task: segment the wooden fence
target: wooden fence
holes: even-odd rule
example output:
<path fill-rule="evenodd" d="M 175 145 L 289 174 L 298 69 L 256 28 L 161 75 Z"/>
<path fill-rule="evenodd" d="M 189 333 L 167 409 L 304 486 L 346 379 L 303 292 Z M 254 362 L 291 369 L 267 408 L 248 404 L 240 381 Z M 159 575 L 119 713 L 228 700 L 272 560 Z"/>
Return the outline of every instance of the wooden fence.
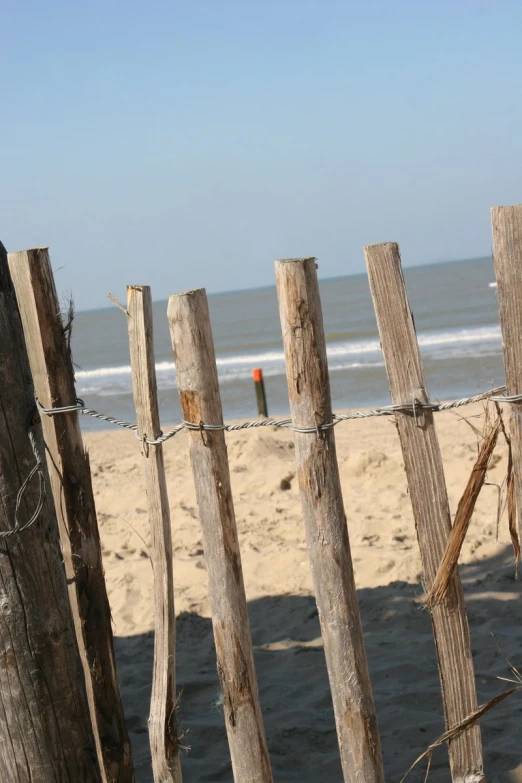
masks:
<path fill-rule="evenodd" d="M 4 783 L 59 781 L 134 781 L 132 758 L 117 681 L 110 619 L 88 458 L 82 443 L 69 342 L 70 325 L 62 319 L 47 251 L 40 249 L 10 254 L 9 263 L 0 252 L 0 414 L 5 425 L 0 433 L 0 564 L 0 656 L 9 663 L 0 669 L 0 774 Z M 325 340 L 315 258 L 278 260 L 276 277 L 302 513 L 332 697 L 343 774 L 345 782 L 383 783 L 384 772 L 377 718 L 366 656 L 336 454 Z M 269 783 L 272 775 L 258 692 L 232 494 L 212 333 L 205 291 L 201 289 L 170 297 L 168 314 L 182 413 L 189 432 L 190 454 L 208 570 L 208 586 L 217 662 L 235 783 Z M 417 532 L 427 594 L 437 581 L 453 529 L 433 412 L 426 387 L 413 318 L 406 295 L 398 245 L 390 243 L 365 248 L 370 283 Z M 150 288 L 129 285 L 126 308 L 137 424 L 141 439 L 151 529 L 156 633 L 149 731 L 154 779 L 158 783 L 183 780 L 176 716 L 174 587 L 170 517 L 157 401 Z M 445 591 L 429 604 L 441 682 L 451 778 L 456 783 L 478 783 L 485 780 L 480 729 L 473 717 L 479 716 L 471 647 L 462 587 L 456 567 L 447 575 Z M 522 508 L 522 384 L 522 205 L 492 209 L 493 239 L 509 406 L 516 506 Z M 14 528 L 21 508 L 26 516 L 39 504 L 33 483 L 20 487 L 34 455 L 44 453 L 31 401 L 37 397 L 47 465 L 38 464 L 42 488 L 50 484 L 55 508 L 43 500 L 29 531 Z M 24 616 L 38 601 L 41 608 L 30 628 L 36 640 L 21 632 Z M 28 363 L 12 289 L 14 285 L 32 377 L 24 367 Z M 5 698 L 4 679 L 10 683 L 10 699 Z M 472 486 L 475 500 L 482 483 Z M 41 717 L 51 709 L 53 721 Z M 16 582 L 22 588 L 11 598 Z"/>

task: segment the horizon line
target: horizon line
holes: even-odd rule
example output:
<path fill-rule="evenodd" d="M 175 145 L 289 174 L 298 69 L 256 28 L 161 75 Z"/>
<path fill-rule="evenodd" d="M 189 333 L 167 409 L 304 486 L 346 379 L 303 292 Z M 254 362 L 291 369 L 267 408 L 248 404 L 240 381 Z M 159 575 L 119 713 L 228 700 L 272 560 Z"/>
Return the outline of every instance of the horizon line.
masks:
<path fill-rule="evenodd" d="M 407 264 L 402 267 L 405 269 L 414 269 L 442 264 L 453 264 L 485 260 L 493 256 L 490 254 L 463 258 L 421 262 L 416 264 Z M 265 285 L 251 286 L 244 288 L 219 290 L 217 291 L 206 291 L 209 297 L 248 292 L 249 291 L 260 291 L 268 289 L 275 288 L 275 283 Z M 366 275 L 366 270 L 359 272 L 355 272 L 350 274 L 336 275 L 320 278 L 319 283 L 338 280 Z M 94 312 L 111 309 L 111 304 L 107 304 L 102 306 L 77 310 L 76 314 Z M 169 301 L 168 298 L 163 298 L 153 299 L 153 304 L 157 304 Z"/>

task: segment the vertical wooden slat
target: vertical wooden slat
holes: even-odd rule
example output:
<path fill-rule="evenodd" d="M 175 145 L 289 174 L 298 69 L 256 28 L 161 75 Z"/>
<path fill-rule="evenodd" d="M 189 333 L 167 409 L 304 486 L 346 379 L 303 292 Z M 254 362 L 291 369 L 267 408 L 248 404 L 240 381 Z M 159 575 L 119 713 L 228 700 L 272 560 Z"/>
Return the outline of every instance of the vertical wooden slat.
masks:
<path fill-rule="evenodd" d="M 155 783 L 182 783 L 176 715 L 175 658 L 175 620 L 171 525 L 162 444 L 150 445 L 143 443 L 142 450 L 151 535 L 151 553 L 154 576 L 155 634 L 154 641 L 154 664 L 149 724 L 149 735 L 154 779 Z M 150 288 L 146 286 L 127 286 L 127 318 L 132 374 L 133 391 L 139 434 L 153 441 L 161 434 L 157 396 L 154 350 L 152 302 Z"/>
<path fill-rule="evenodd" d="M 131 749 L 124 718 L 115 665 L 110 610 L 103 573 L 100 543 L 88 456 L 84 448 L 77 413 L 72 412 L 53 416 L 41 416 L 49 471 L 62 543 L 66 573 L 70 587 L 69 593 L 85 678 L 90 711 L 101 766 L 107 783 L 115 780 L 126 783 L 134 780 Z M 61 407 L 75 404 L 74 372 L 47 249 L 34 249 L 9 254 L 9 264 L 19 306 L 36 395 L 44 408 Z"/>
<path fill-rule="evenodd" d="M 72 783 L 99 783 L 100 776 L 82 671 L 63 567 L 57 521 L 45 464 L 27 485 L 18 509 L 17 495 L 37 461 L 29 439 L 29 432 L 34 437 L 39 457 L 43 460 L 44 448 L 40 426 L 36 424 L 34 392 L 18 309 L 8 269 L 7 254 L 0 242 L 0 616 L 0 780 L 4 783 Z M 43 490 L 45 498 L 39 513 L 28 528 L 11 535 L 17 514 L 21 528 L 29 524 L 38 509 Z"/>
<path fill-rule="evenodd" d="M 229 469 L 224 431 L 189 431 L 190 455 L 202 530 L 208 575 L 208 587 L 219 675 L 224 701 L 224 712 L 235 783 L 270 783 L 272 777 L 259 701 L 236 524 L 231 490 Z M 214 349 L 206 293 L 201 289 L 171 297 L 168 306 L 168 317 L 176 367 L 176 377 L 184 419 L 192 423 L 222 424 L 222 411 Z"/>
<path fill-rule="evenodd" d="M 406 296 L 398 244 L 384 243 L 365 248 L 369 279 L 393 403 L 412 407 L 395 413 L 424 571 L 424 588 L 429 592 L 443 556 L 451 525 L 450 513 L 441 455 L 431 410 L 418 408 L 413 412 L 413 401 L 429 402 L 413 319 Z M 453 727 L 477 708 L 477 700 L 469 630 L 459 574 L 455 571 L 445 600 L 433 607 L 431 613 L 441 681 L 443 703 L 447 728 Z M 475 724 L 449 743 L 449 754 L 453 783 L 478 783 L 484 780 L 480 728 Z"/>
<path fill-rule="evenodd" d="M 298 477 L 308 550 L 329 675 L 344 778 L 346 782 L 381 783 L 384 779 L 380 741 L 356 593 L 346 520 L 342 497 L 333 428 L 319 433 L 295 433 L 295 446 Z M 290 406 L 294 424 L 299 427 L 312 427 L 331 422 L 332 414 L 325 340 L 315 258 L 283 260 L 276 262 L 276 278 L 285 353 Z"/>
<path fill-rule="evenodd" d="M 502 336 L 507 396 L 522 395 L 522 205 L 492 207 L 491 213 L 494 263 L 497 285 L 500 321 Z M 522 540 L 522 403 L 510 404 L 510 435 L 512 447 L 519 540 Z"/>

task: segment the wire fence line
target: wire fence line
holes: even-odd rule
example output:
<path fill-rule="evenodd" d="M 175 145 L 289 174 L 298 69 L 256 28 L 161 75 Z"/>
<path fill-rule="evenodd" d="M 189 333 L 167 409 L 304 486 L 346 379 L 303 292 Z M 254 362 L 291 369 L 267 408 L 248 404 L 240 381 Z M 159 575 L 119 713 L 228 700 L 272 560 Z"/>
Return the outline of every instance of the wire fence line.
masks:
<path fill-rule="evenodd" d="M 435 412 L 447 411 L 485 400 L 500 403 L 516 404 L 522 402 L 522 395 L 504 395 L 506 387 L 502 386 L 483 393 L 444 403 L 423 402 L 415 398 L 411 403 L 395 404 L 373 409 L 338 414 L 334 413 L 331 422 L 307 427 L 299 427 L 293 424 L 292 419 L 265 419 L 227 424 L 210 424 L 202 422 L 197 423 L 183 420 L 172 429 L 154 439 L 147 438 L 138 433 L 138 425 L 87 408 L 83 400 L 77 397 L 76 404 L 54 408 L 45 408 L 36 398 L 36 408 L 40 415 L 52 416 L 74 412 L 94 418 L 135 432 L 137 439 L 149 445 L 160 445 L 173 437 L 183 429 L 195 431 L 225 431 L 230 432 L 263 427 L 276 427 L 288 429 L 300 433 L 320 435 L 323 431 L 331 429 L 343 421 L 393 415 L 398 412 L 407 413 L 416 417 L 424 410 Z M 42 458 L 38 451 L 33 427 L 38 421 L 31 417 L 28 434 L 36 463 L 21 486 L 17 496 L 14 518 L 14 526 L 9 530 L 0 532 L 0 540 L 30 528 L 38 518 L 45 502 L 45 483 Z M 39 480 L 39 497 L 35 508 L 28 521 L 22 524 L 18 518 L 23 498 L 31 481 L 37 473 Z"/>
<path fill-rule="evenodd" d="M 153 439 L 142 436 L 138 431 L 138 425 L 99 412 L 86 407 L 83 399 L 77 398 L 76 404 L 55 408 L 44 408 L 37 398 L 36 403 L 39 414 L 51 416 L 72 412 L 90 416 L 101 421 L 133 431 L 137 439 L 149 445 L 159 445 L 167 441 L 184 429 L 195 431 L 221 431 L 230 432 L 263 427 L 272 427 L 288 429 L 295 432 L 309 434 L 319 434 L 334 427 L 343 421 L 393 415 L 397 412 L 408 413 L 416 417 L 424 410 L 435 412 L 447 411 L 485 400 L 501 403 L 515 403 L 522 402 L 522 395 L 503 396 L 506 386 L 501 386 L 486 392 L 445 403 L 437 403 L 425 402 L 415 399 L 408 403 L 394 404 L 373 409 L 343 413 L 333 413 L 331 422 L 304 427 L 296 426 L 290 418 L 274 419 L 270 418 L 229 424 L 215 424 L 200 422 L 191 422 L 183 420 L 170 430 Z"/>

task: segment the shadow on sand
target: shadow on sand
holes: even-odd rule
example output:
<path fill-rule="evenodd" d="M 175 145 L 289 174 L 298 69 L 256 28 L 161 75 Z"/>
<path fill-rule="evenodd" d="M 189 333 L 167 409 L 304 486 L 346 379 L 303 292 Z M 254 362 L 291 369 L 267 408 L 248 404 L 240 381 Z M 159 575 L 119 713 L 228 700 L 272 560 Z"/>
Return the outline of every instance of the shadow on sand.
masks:
<path fill-rule="evenodd" d="M 249 610 L 262 708 L 275 781 L 307 783 L 342 783 L 326 668 L 314 598 L 306 596 L 282 595 L 250 601 Z M 359 590 L 359 599 L 381 733 L 387 781 L 398 781 L 414 758 L 443 731 L 439 683 L 429 614 L 421 608 L 421 586 L 395 582 L 384 587 Z M 210 619 L 183 612 L 178 619 L 178 686 L 183 690 L 179 715 L 181 729 L 188 730 L 186 741 L 191 748 L 181 759 L 186 783 L 232 781 L 223 717 L 219 704 L 219 691 Z M 514 580 L 513 553 L 507 549 L 502 555 L 461 568 L 471 632 L 480 704 L 510 686 L 496 678 L 511 675 L 503 655 L 522 668 L 522 583 Z M 123 699 L 134 750 L 138 783 L 152 783 L 147 727 L 153 654 L 153 633 L 115 639 Z M 481 720 L 488 783 L 522 782 L 522 694 L 515 694 Z M 434 755 L 429 781 L 439 783 L 450 781 L 446 749 L 438 749 Z M 408 778 L 413 783 L 424 780 L 424 764 Z"/>

